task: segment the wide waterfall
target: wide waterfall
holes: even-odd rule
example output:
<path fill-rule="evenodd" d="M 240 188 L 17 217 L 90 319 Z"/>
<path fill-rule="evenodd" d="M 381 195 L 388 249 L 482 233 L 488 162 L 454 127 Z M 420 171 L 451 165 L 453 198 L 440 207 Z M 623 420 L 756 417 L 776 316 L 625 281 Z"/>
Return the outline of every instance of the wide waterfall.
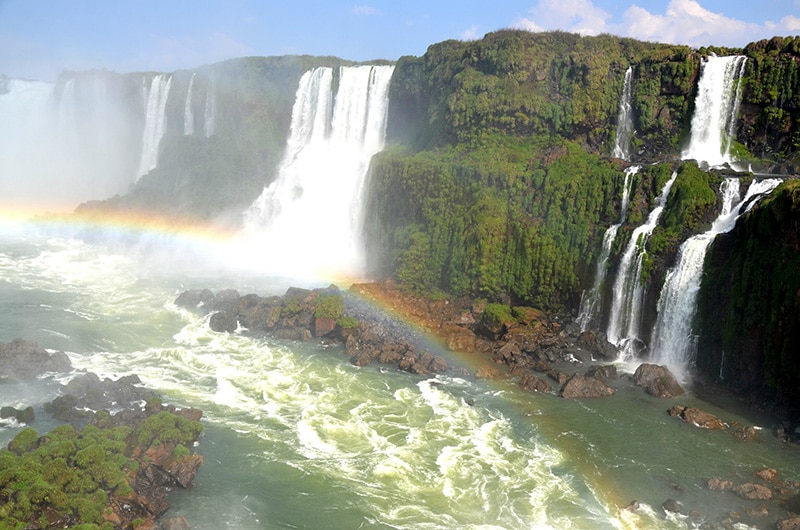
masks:
<path fill-rule="evenodd" d="M 640 325 L 643 291 L 640 279 L 645 250 L 644 246 L 655 228 L 664 209 L 670 190 L 678 175 L 676 170 L 662 188 L 661 193 L 657 199 L 655 208 L 651 211 L 645 223 L 634 230 L 622 257 L 613 289 L 613 297 L 607 332 L 608 340 L 619 347 L 623 347 L 623 357 L 628 357 L 635 353 L 635 344 L 640 341 Z"/>
<path fill-rule="evenodd" d="M 625 73 L 623 88 L 620 100 L 620 106 L 618 114 L 614 148 L 612 154 L 613 157 L 625 160 L 630 160 L 631 156 L 631 144 L 633 133 L 632 110 L 631 103 L 632 81 L 632 67 L 628 67 Z"/>
<path fill-rule="evenodd" d="M 166 130 L 166 105 L 172 81 L 172 76 L 167 76 L 163 74 L 153 75 L 148 88 L 147 79 L 142 80 L 143 100 L 145 104 L 145 122 L 142 140 L 141 158 L 139 172 L 139 176 L 146 174 L 157 166 L 160 142 Z"/>
<path fill-rule="evenodd" d="M 125 191 L 135 177 L 138 161 L 141 126 L 140 109 L 126 104 L 122 91 L 117 89 L 121 83 L 115 74 L 99 73 L 90 75 L 78 74 L 63 78 L 57 83 L 15 80 L 6 80 L 5 91 L 0 92 L 0 202 L 7 213 L 10 209 L 70 210 L 83 200 L 102 199 Z"/>
<path fill-rule="evenodd" d="M 383 148 L 388 105 L 388 88 L 394 66 L 357 66 L 341 67 L 336 73 L 332 68 L 320 67 L 305 73 L 300 80 L 293 109 L 290 135 L 277 179 L 267 187 L 245 214 L 244 237 L 250 250 L 254 244 L 265 257 L 264 267 L 274 272 L 293 276 L 342 277 L 363 274 L 364 262 L 361 238 L 362 216 L 362 193 L 371 157 Z M 334 86 L 339 86 L 334 98 Z"/>
<path fill-rule="evenodd" d="M 721 187 L 723 206 L 721 212 L 708 231 L 688 239 L 680 246 L 677 265 L 668 272 L 658 302 L 658 315 L 651 342 L 652 346 L 652 357 L 655 362 L 666 365 L 678 376 L 685 378 L 694 361 L 694 341 L 695 335 L 692 330 L 698 292 L 700 288 L 705 258 L 708 248 L 717 235 L 732 230 L 743 207 L 751 207 L 758 198 L 772 191 L 781 181 L 777 179 L 768 179 L 761 181 L 755 181 L 750 185 L 744 198 L 739 202 L 739 179 L 730 177 L 725 179 Z"/>
<path fill-rule="evenodd" d="M 626 167 L 621 200 L 619 221 L 607 229 L 603 236 L 602 247 L 597 262 L 594 281 L 591 290 L 582 297 L 578 317 L 576 321 L 580 326 L 582 332 L 588 330 L 592 321 L 600 312 L 602 308 L 602 287 L 607 275 L 608 260 L 610 256 L 611 248 L 616 238 L 616 234 L 626 217 L 633 177 L 639 170 L 641 166 Z"/>
<path fill-rule="evenodd" d="M 713 167 L 731 162 L 730 149 L 734 137 L 740 98 L 740 88 L 746 56 L 731 56 L 723 57 L 709 56 L 703 63 L 691 126 L 690 144 L 682 154 L 684 160 L 693 159 Z"/>

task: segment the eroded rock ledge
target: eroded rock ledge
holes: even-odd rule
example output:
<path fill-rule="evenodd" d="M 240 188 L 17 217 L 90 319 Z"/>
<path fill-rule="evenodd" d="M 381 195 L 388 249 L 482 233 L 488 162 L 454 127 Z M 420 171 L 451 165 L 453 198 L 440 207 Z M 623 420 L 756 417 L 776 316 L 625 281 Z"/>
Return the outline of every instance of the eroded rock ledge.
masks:
<path fill-rule="evenodd" d="M 77 376 L 64 386 L 62 395 L 44 405 L 45 411 L 65 423 L 43 436 L 30 426 L 21 430 L 0 454 L 0 527 L 23 527 L 28 529 L 80 527 L 148 530 L 189 529 L 189 523 L 182 517 L 162 518 L 168 509 L 167 493 L 176 487 L 189 488 L 204 459 L 193 451 L 203 429 L 200 410 L 164 405 L 157 394 L 141 386 L 138 376 L 128 376 L 116 380 L 102 379 L 90 372 Z M 74 371 L 69 359 L 63 352 L 49 353 L 33 341 L 17 339 L 7 344 L 0 344 L 0 379 L 7 384 L 29 380 L 47 373 L 68 373 Z M 34 420 L 32 413 L 21 422 L 31 424 Z"/>

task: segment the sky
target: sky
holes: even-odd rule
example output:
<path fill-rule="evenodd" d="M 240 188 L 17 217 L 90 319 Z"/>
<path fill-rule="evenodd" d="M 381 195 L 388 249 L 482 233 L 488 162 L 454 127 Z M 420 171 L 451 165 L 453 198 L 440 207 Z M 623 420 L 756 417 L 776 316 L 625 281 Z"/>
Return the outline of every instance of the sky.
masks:
<path fill-rule="evenodd" d="M 423 55 L 429 45 L 449 39 L 473 40 L 498 29 L 513 28 L 541 31 L 558 29 L 588 35 L 606 33 L 657 42 L 684 44 L 694 47 L 710 45 L 740 47 L 753 41 L 774 36 L 800 35 L 800 0 L 388 0 L 260 0 L 0 0 L 0 75 L 16 78 L 54 81 L 62 71 L 102 68 L 119 72 L 165 71 L 188 69 L 234 57 L 295 54 L 332 55 L 351 60 L 396 59 L 405 55 Z"/>

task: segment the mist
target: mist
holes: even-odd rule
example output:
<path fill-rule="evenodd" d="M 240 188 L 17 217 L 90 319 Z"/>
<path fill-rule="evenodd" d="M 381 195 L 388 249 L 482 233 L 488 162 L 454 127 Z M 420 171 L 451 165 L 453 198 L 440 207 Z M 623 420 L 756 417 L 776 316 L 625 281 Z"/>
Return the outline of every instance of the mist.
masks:
<path fill-rule="evenodd" d="M 136 179 L 142 148 L 144 120 L 143 95 L 146 78 L 139 78 L 139 84 L 132 78 L 108 72 L 93 72 L 86 74 L 63 74 L 56 83 L 7 79 L 0 80 L 0 165 L 0 205 L 6 211 L 24 211 L 33 213 L 70 211 L 83 201 L 105 198 L 125 192 Z"/>

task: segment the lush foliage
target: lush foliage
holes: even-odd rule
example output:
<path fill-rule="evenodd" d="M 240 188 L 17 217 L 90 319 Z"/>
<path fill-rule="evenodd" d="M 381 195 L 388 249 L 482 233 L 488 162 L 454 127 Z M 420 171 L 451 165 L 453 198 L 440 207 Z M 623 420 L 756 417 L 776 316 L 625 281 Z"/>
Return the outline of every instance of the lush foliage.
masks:
<path fill-rule="evenodd" d="M 586 142 L 592 149 L 607 153 L 611 151 L 625 70 L 631 65 L 637 65 L 632 100 L 638 149 L 676 148 L 688 129 L 693 76 L 699 66 L 699 58 L 690 54 L 688 48 L 660 45 L 609 36 L 585 37 L 561 32 L 539 33 L 505 30 L 490 34 L 480 41 L 468 42 L 448 41 L 431 46 L 423 58 L 404 57 L 398 63 L 392 83 L 389 137 L 422 149 L 454 143 L 479 144 L 485 135 L 507 134 L 515 136 L 554 135 Z"/>
<path fill-rule="evenodd" d="M 782 38 L 778 37 L 749 44 L 744 51 L 748 58 L 745 67 L 744 87 L 742 91 L 743 119 L 739 129 L 739 139 L 747 143 L 748 149 L 762 157 L 789 159 L 798 162 L 797 154 L 800 150 L 800 36 Z"/>
<path fill-rule="evenodd" d="M 438 288 L 456 295 L 477 294 L 492 298 L 506 296 L 542 307 L 559 307 L 572 303 L 580 282 L 587 273 L 586 258 L 594 256 L 603 230 L 617 215 L 617 202 L 621 192 L 622 174 L 611 164 L 569 142 L 521 140 L 500 136 L 485 140 L 479 149 L 460 147 L 410 154 L 401 150 L 387 151 L 374 161 L 369 194 L 371 219 L 367 229 L 374 274 L 393 273 L 401 284 L 413 290 L 428 292 Z"/>
<path fill-rule="evenodd" d="M 123 498 L 133 495 L 132 480 L 139 463 L 129 457 L 134 447 L 144 447 L 169 441 L 177 444 L 188 454 L 187 448 L 198 437 L 202 428 L 201 424 L 167 412 L 161 412 L 146 419 L 137 428 L 123 427 L 102 428 L 92 423 L 79 432 L 69 425 L 59 426 L 41 438 L 32 427 L 24 429 L 9 443 L 8 449 L 0 450 L 0 529 L 27 528 L 30 522 L 38 520 L 42 528 L 49 528 L 48 513 L 86 529 L 113 527 L 102 519 L 111 496 Z"/>

